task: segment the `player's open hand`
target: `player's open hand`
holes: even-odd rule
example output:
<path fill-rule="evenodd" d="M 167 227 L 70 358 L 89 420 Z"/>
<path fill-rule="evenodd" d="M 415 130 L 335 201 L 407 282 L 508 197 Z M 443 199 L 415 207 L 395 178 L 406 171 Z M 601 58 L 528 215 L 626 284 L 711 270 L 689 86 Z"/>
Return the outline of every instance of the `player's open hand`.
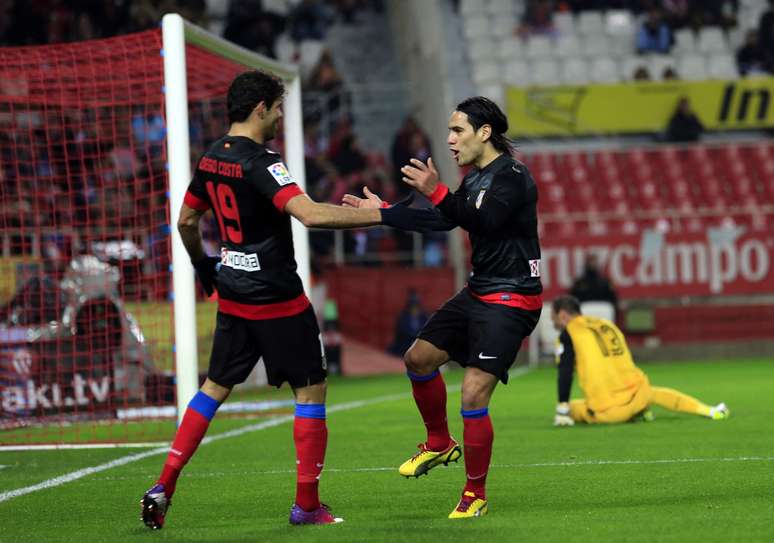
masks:
<path fill-rule="evenodd" d="M 349 194 L 345 194 L 342 198 L 342 205 L 346 207 L 350 207 L 368 209 L 381 209 L 383 201 L 380 197 L 369 190 L 368 187 L 364 186 L 362 191 L 366 198 L 362 198 Z"/>
<path fill-rule="evenodd" d="M 417 159 L 412 158 L 409 165 L 401 167 L 402 180 L 409 185 L 413 187 L 421 193 L 429 197 L 435 190 L 439 182 L 439 177 L 438 172 L 433 163 L 432 158 L 429 158 L 427 164 Z"/>

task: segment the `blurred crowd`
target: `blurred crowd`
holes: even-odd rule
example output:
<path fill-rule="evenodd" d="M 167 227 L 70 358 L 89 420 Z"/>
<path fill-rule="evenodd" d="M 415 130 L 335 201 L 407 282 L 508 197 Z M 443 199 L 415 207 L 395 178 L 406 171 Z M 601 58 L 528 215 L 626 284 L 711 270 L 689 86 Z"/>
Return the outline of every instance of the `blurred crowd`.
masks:
<path fill-rule="evenodd" d="M 636 49 L 641 54 L 667 54 L 675 47 L 675 32 L 682 29 L 697 31 L 704 27 L 718 27 L 728 31 L 738 25 L 739 0 L 527 0 L 526 10 L 516 32 L 521 35 L 554 33 L 553 14 L 559 12 L 580 13 L 584 11 L 627 10 L 635 14 L 640 21 L 636 36 Z M 774 0 L 768 0 L 769 8 L 760 18 L 757 27 L 746 30 L 743 42 L 735 52 L 740 75 L 759 73 L 774 74 Z M 663 79 L 674 79 L 679 76 L 671 66 L 668 74 L 650 74 L 645 67 L 636 69 L 633 80 L 646 80 L 659 76 Z"/>

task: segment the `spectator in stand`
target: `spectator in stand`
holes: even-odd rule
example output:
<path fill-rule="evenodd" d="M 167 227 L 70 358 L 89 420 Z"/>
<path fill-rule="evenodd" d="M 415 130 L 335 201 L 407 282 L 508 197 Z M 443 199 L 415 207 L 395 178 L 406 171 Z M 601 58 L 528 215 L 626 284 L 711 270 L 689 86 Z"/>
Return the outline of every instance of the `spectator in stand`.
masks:
<path fill-rule="evenodd" d="M 644 66 L 638 66 L 635 70 L 633 74 L 633 81 L 650 81 L 651 77 L 648 69 Z"/>
<path fill-rule="evenodd" d="M 672 36 L 671 31 L 666 23 L 662 19 L 661 12 L 657 9 L 652 9 L 649 13 L 647 19 L 640 28 L 638 32 L 636 41 L 638 53 L 642 54 L 651 53 L 665 54 L 669 52 L 672 44 Z"/>
<path fill-rule="evenodd" d="M 583 272 L 574 282 L 569 292 L 573 296 L 580 302 L 598 301 L 609 302 L 617 312 L 618 302 L 617 294 L 609 279 L 602 274 L 596 255 L 590 253 L 586 259 Z"/>
<path fill-rule="evenodd" d="M 704 129 L 703 125 L 697 116 L 693 111 L 687 98 L 684 97 L 679 100 L 677 108 L 671 119 L 667 128 L 666 139 L 671 142 L 695 142 L 699 140 Z"/>
<path fill-rule="evenodd" d="M 664 19 L 673 30 L 685 27 L 689 24 L 691 13 L 691 2 L 688 0 L 662 0 L 662 7 L 664 10 Z"/>
<path fill-rule="evenodd" d="M 772 65 L 771 58 L 759 42 L 759 33 L 755 30 L 749 30 L 746 35 L 746 39 L 744 44 L 738 51 L 736 57 L 739 71 L 741 75 L 745 76 L 772 72 Z"/>
<path fill-rule="evenodd" d="M 663 69 L 662 75 L 662 80 L 666 81 L 679 80 L 679 76 L 673 66 L 668 66 Z"/>
<path fill-rule="evenodd" d="M 427 321 L 428 315 L 424 310 L 418 295 L 415 289 L 410 289 L 407 296 L 406 304 L 396 318 L 393 341 L 388 348 L 389 353 L 402 357 L 414 341 L 417 335 Z"/>
<path fill-rule="evenodd" d="M 432 154 L 429 138 L 422 130 L 412 116 L 408 116 L 405 120 L 394 137 L 391 148 L 391 160 L 394 170 L 393 177 L 396 183 L 397 197 L 401 198 L 411 192 L 411 189 L 404 183 L 399 182 L 402 177 L 400 170 L 402 166 L 409 163 L 410 159 L 420 155 L 428 157 Z"/>
<path fill-rule="evenodd" d="M 758 37 L 758 41 L 760 45 L 764 50 L 769 59 L 774 59 L 774 0 L 769 0 L 769 10 L 763 14 L 759 22 Z"/>
<path fill-rule="evenodd" d="M 520 24 L 516 33 L 523 37 L 531 35 L 550 34 L 554 32 L 553 19 L 552 17 L 554 9 L 551 0 L 529 0 Z"/>
<path fill-rule="evenodd" d="M 289 16 L 289 25 L 291 38 L 297 42 L 305 40 L 323 40 L 328 26 L 333 19 L 333 15 L 330 10 L 324 3 L 319 0 L 302 0 L 291 12 Z"/>
<path fill-rule="evenodd" d="M 284 17 L 268 11 L 263 11 L 261 0 L 241 0 L 232 1 L 230 5 L 223 37 L 246 48 L 271 57 L 276 58 L 275 44 L 278 36 L 284 31 L 286 22 Z"/>
<path fill-rule="evenodd" d="M 334 165 L 340 174 L 344 176 L 361 171 L 366 167 L 366 158 L 360 146 L 354 133 L 350 132 L 349 134 L 345 135 L 335 153 L 331 158 Z"/>
<path fill-rule="evenodd" d="M 324 107 L 328 115 L 335 119 L 341 108 L 344 88 L 343 79 L 336 68 L 331 53 L 326 49 L 322 54 L 316 66 L 308 78 L 305 90 L 324 94 Z"/>

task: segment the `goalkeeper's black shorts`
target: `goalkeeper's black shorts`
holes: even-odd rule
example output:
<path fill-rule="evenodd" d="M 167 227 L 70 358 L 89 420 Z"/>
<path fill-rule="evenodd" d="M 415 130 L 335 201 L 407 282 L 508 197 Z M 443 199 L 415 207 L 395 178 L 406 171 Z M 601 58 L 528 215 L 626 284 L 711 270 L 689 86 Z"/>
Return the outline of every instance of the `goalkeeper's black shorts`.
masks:
<path fill-rule="evenodd" d="M 419 333 L 418 337 L 449 353 L 450 358 L 464 367 L 473 366 L 494 375 L 504 383 L 508 382 L 508 370 L 513 364 L 522 342 L 535 329 L 541 313 L 540 309 L 530 310 L 498 304 L 485 302 L 475 297 L 466 287 L 434 313 Z"/>

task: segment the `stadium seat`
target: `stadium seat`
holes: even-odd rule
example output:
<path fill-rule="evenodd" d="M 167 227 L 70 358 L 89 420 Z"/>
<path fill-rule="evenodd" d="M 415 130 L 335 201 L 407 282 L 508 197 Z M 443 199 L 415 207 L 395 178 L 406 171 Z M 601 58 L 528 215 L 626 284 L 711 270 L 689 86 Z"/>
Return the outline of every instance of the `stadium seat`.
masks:
<path fill-rule="evenodd" d="M 573 85 L 581 85 L 586 84 L 590 81 L 589 74 L 589 66 L 585 59 L 576 57 L 574 58 L 568 58 L 564 60 L 561 66 L 561 79 L 563 83 Z"/>
<path fill-rule="evenodd" d="M 554 55 L 560 58 L 577 57 L 581 50 L 580 41 L 576 35 L 572 34 L 567 34 L 559 37 L 556 42 L 554 48 Z"/>
<path fill-rule="evenodd" d="M 492 61 L 496 59 L 498 50 L 497 52 L 496 42 L 494 42 L 490 39 L 486 38 L 479 38 L 470 41 L 468 45 L 468 56 L 473 63 L 481 61 Z"/>
<path fill-rule="evenodd" d="M 460 14 L 466 17 L 473 15 L 479 15 L 483 12 L 484 4 L 481 0 L 460 0 L 459 11 L 460 9 Z"/>
<path fill-rule="evenodd" d="M 602 34 L 591 34 L 583 37 L 582 48 L 583 55 L 593 59 L 602 58 L 609 58 L 611 56 L 610 45 L 609 41 L 606 35 Z"/>
<path fill-rule="evenodd" d="M 634 18 L 631 12 L 626 10 L 609 10 L 605 15 L 605 29 L 608 35 L 615 36 L 633 36 L 637 30 Z"/>
<path fill-rule="evenodd" d="M 277 59 L 283 62 L 290 63 L 298 62 L 296 57 L 297 51 L 296 44 L 286 32 L 277 37 L 275 44 L 275 50 L 277 55 Z"/>
<path fill-rule="evenodd" d="M 502 108 L 505 108 L 505 94 L 503 85 L 497 82 L 487 82 L 479 85 L 478 90 L 480 95 L 488 97 L 490 99 Z"/>
<path fill-rule="evenodd" d="M 717 54 L 710 56 L 709 61 L 708 73 L 710 78 L 727 80 L 730 79 L 737 79 L 739 75 L 735 58 L 729 54 Z"/>
<path fill-rule="evenodd" d="M 680 58 L 677 71 L 681 79 L 688 80 L 706 80 L 707 74 L 705 58 L 701 55 L 697 55 L 687 55 Z"/>
<path fill-rule="evenodd" d="M 575 25 L 575 21 L 572 13 L 566 12 L 556 12 L 553 16 L 553 20 L 554 26 L 559 36 L 572 35 L 576 33 Z"/>
<path fill-rule="evenodd" d="M 705 27 L 700 30 L 697 44 L 699 52 L 706 54 L 713 53 L 728 53 L 730 50 L 725 36 L 721 28 L 717 27 Z"/>
<path fill-rule="evenodd" d="M 522 57 L 524 53 L 523 43 L 521 39 L 514 37 L 507 37 L 499 42 L 497 53 L 500 58 L 506 61 Z"/>
<path fill-rule="evenodd" d="M 636 47 L 635 45 L 636 39 L 635 35 L 618 34 L 620 35 L 612 35 L 608 37 L 609 47 L 608 55 L 619 58 L 630 56 L 636 52 Z"/>
<path fill-rule="evenodd" d="M 604 301 L 589 301 L 581 303 L 581 311 L 583 315 L 614 321 L 616 308 L 614 307 L 612 303 Z"/>
<path fill-rule="evenodd" d="M 591 80 L 600 83 L 615 83 L 620 81 L 619 67 L 615 60 L 608 58 L 598 58 L 593 60 L 591 66 Z"/>
<path fill-rule="evenodd" d="M 689 29 L 681 29 L 674 32 L 674 45 L 672 49 L 673 53 L 682 55 L 694 53 L 697 49 L 696 39 L 693 30 Z"/>
<path fill-rule="evenodd" d="M 489 26 L 489 17 L 482 15 L 472 15 L 463 19 L 463 32 L 465 36 L 469 41 L 477 38 L 490 37 Z"/>
<path fill-rule="evenodd" d="M 640 56 L 626 56 L 621 60 L 619 64 L 622 80 L 627 81 L 633 80 L 635 72 L 641 67 L 645 69 L 653 80 L 657 79 L 656 75 L 651 70 L 648 57 Z"/>
<path fill-rule="evenodd" d="M 514 57 L 513 59 L 508 61 L 502 75 L 502 79 L 505 84 L 520 87 L 525 87 L 530 85 L 530 72 L 528 63 L 518 57 Z"/>
<path fill-rule="evenodd" d="M 531 79 L 531 83 L 535 85 L 540 85 L 547 86 L 556 85 L 560 82 L 559 71 L 556 61 L 549 59 L 534 60 L 530 65 Z"/>
<path fill-rule="evenodd" d="M 499 65 L 495 62 L 485 62 L 478 62 L 472 65 L 472 71 L 473 81 L 479 86 L 486 83 L 494 83 L 499 81 L 500 77 L 500 72 Z"/>
<path fill-rule="evenodd" d="M 681 75 L 677 67 L 677 62 L 674 57 L 667 55 L 653 55 L 649 57 L 649 69 L 652 80 L 658 81 L 663 80 L 663 73 L 667 68 L 671 68 L 676 71 Z"/>
<path fill-rule="evenodd" d="M 546 58 L 553 56 L 553 49 L 551 41 L 548 37 L 542 36 L 532 36 L 527 40 L 526 54 L 527 58 L 531 59 Z"/>
<path fill-rule="evenodd" d="M 513 36 L 517 21 L 513 15 L 509 13 L 503 13 L 496 16 L 491 16 L 490 31 L 493 36 L 500 37 Z"/>
<path fill-rule="evenodd" d="M 585 35 L 602 35 L 605 31 L 605 25 L 603 19 L 602 12 L 596 11 L 584 11 L 578 15 L 576 27 L 579 33 Z"/>
<path fill-rule="evenodd" d="M 509 16 L 513 17 L 515 13 L 515 2 L 512 0 L 489 0 L 488 9 L 489 13 L 499 16 Z"/>

